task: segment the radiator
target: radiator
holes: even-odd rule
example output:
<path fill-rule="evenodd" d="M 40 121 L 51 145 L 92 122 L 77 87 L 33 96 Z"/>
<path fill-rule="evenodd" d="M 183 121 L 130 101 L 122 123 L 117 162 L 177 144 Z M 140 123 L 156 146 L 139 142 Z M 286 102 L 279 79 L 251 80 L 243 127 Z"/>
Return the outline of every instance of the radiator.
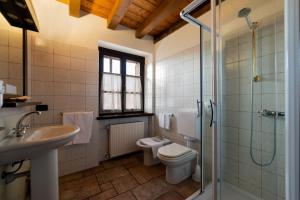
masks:
<path fill-rule="evenodd" d="M 109 126 L 109 156 L 110 158 L 126 154 L 137 151 L 139 149 L 136 144 L 137 140 L 144 137 L 144 122 L 136 122 L 132 123 L 116 124 Z"/>

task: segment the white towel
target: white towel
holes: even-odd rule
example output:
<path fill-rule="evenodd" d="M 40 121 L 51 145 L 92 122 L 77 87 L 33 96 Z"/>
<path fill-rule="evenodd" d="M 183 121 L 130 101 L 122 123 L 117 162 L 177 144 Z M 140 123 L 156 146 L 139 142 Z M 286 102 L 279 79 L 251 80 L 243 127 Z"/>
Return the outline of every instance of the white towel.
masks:
<path fill-rule="evenodd" d="M 158 117 L 159 127 L 161 128 L 165 128 L 165 124 L 164 113 L 159 113 Z"/>
<path fill-rule="evenodd" d="M 141 141 L 141 142 L 146 145 L 150 146 L 152 150 L 153 158 L 156 158 L 157 156 L 158 149 L 164 145 L 164 141 L 159 142 L 154 140 L 151 138 L 143 138 L 139 140 Z"/>
<path fill-rule="evenodd" d="M 171 128 L 171 121 L 172 113 L 165 113 L 164 116 L 164 127 L 166 130 L 170 130 Z"/>
<path fill-rule="evenodd" d="M 72 125 L 76 125 L 75 118 L 75 113 L 73 112 L 65 112 L 67 113 L 63 113 L 63 124 L 65 125 L 69 125 L 67 124 Z M 72 145 L 73 143 L 73 141 L 70 141 L 70 142 L 66 144 L 66 146 L 68 145 Z"/>
<path fill-rule="evenodd" d="M 80 130 L 76 135 L 74 139 L 71 144 L 78 144 L 89 143 L 92 133 L 93 113 L 94 112 L 71 112 L 67 113 L 63 113 L 63 124 L 71 124 L 79 126 Z"/>

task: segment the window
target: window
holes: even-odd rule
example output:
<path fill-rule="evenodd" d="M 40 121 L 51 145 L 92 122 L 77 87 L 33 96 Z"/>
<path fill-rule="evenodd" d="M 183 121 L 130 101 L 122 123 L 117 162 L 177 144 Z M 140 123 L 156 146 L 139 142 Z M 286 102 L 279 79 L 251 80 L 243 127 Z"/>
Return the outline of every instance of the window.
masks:
<path fill-rule="evenodd" d="M 100 84 L 99 113 L 100 115 L 115 114 L 123 114 L 140 112 L 144 112 L 144 61 L 145 63 L 144 57 L 134 55 L 99 47 L 100 63 L 100 71 L 99 69 L 100 77 Z"/>

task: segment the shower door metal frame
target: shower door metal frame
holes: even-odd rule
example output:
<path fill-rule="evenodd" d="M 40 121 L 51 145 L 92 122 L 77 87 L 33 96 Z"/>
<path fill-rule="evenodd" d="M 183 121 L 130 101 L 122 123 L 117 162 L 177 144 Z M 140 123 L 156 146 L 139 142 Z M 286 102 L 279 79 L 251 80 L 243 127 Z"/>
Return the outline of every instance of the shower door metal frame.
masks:
<path fill-rule="evenodd" d="M 285 180 L 286 184 L 285 188 L 287 200 L 295 200 L 300 199 L 300 160 L 299 156 L 300 148 L 300 123 L 299 125 L 300 117 L 300 79 L 299 81 L 300 73 L 300 26 L 299 22 L 300 12 L 300 4 L 298 0 L 285 0 L 284 28 L 285 30 L 285 87 L 286 94 L 285 99 L 285 109 L 286 113 L 285 124 L 285 149 L 286 153 L 285 166 Z"/>
<path fill-rule="evenodd" d="M 211 9 L 212 13 L 211 17 L 212 21 L 212 25 L 211 28 L 189 14 L 195 9 L 203 4 L 207 0 L 195 0 L 187 6 L 182 10 L 180 14 L 181 18 L 190 23 L 199 27 L 202 29 L 207 31 L 211 33 L 211 56 L 212 66 L 211 64 L 212 70 L 212 91 L 213 89 L 212 98 L 212 112 L 216 112 L 217 110 L 217 52 L 217 16 L 216 10 L 217 0 L 211 0 L 210 5 L 211 3 Z M 213 132 L 212 141 L 212 200 L 217 200 L 218 196 L 218 166 L 218 143 L 217 116 L 217 112 L 212 116 L 214 116 L 212 127 Z M 203 70 L 203 68 L 200 69 Z M 201 122 L 202 124 L 202 119 Z M 203 155 L 203 150 L 202 153 Z M 203 181 L 202 184 L 203 186 Z"/>

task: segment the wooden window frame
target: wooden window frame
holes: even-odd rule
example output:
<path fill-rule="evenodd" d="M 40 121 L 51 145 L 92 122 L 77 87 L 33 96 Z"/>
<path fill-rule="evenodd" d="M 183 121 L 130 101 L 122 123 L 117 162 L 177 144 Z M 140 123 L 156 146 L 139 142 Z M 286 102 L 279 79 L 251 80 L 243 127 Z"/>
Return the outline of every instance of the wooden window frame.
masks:
<path fill-rule="evenodd" d="M 145 59 L 144 57 L 131 54 L 109 49 L 102 47 L 98 47 L 99 53 L 99 116 L 112 115 L 124 115 L 131 114 L 144 113 L 144 77 Z M 103 61 L 105 56 L 109 57 L 118 58 L 120 59 L 120 66 L 122 90 L 121 95 L 121 112 L 116 112 L 112 110 L 103 110 L 103 102 L 101 89 L 102 87 L 102 81 L 104 70 L 104 65 Z M 130 60 L 132 61 L 139 62 L 140 64 L 140 74 L 142 90 L 141 104 L 141 110 L 136 110 L 132 111 L 126 110 L 125 106 L 126 106 L 126 60 Z"/>

